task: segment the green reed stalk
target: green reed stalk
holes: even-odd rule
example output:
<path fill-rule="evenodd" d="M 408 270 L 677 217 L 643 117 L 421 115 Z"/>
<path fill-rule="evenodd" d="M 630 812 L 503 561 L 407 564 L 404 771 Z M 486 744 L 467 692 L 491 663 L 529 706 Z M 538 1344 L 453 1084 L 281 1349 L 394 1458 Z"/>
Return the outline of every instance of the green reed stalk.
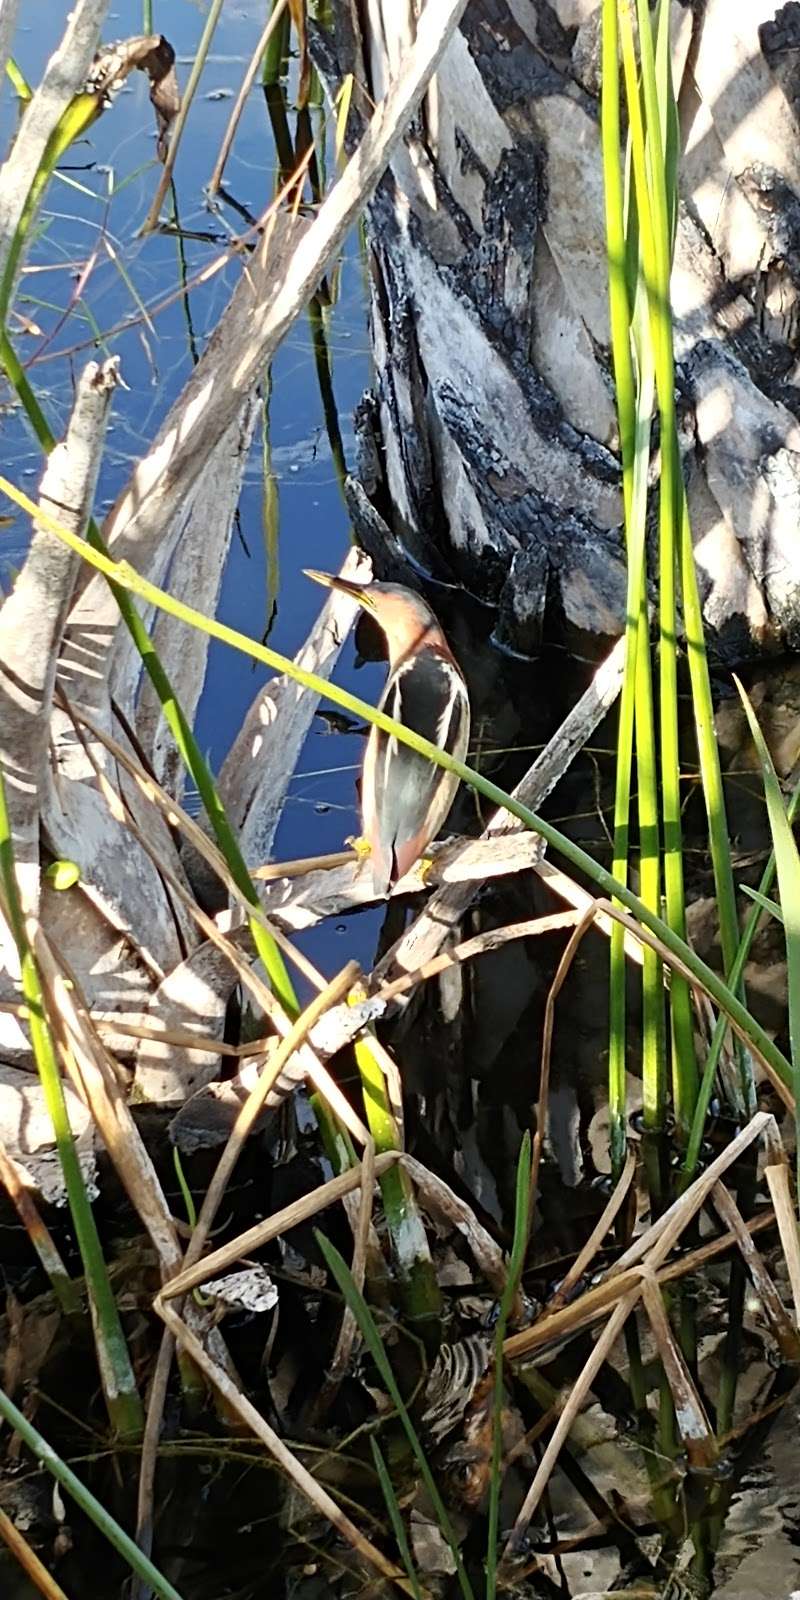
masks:
<path fill-rule="evenodd" d="M 140 1438 L 144 1425 L 144 1414 L 75 1145 L 51 1031 L 45 1009 L 38 969 L 29 943 L 16 875 L 12 834 L 3 780 L 0 776 L 0 877 L 2 908 L 16 946 L 20 965 L 22 991 L 27 1010 L 31 1042 L 47 1109 L 51 1119 L 71 1213 L 83 1265 L 90 1302 L 99 1369 L 105 1400 L 112 1426 L 122 1439 Z"/>
<path fill-rule="evenodd" d="M 729 833 L 703 621 L 685 486 L 679 469 L 678 486 L 680 505 L 679 561 L 684 622 L 693 711 L 719 919 L 724 972 L 729 981 L 739 942 L 739 930 Z M 678 200 L 679 132 L 671 66 L 669 3 L 660 0 L 655 66 L 656 91 L 661 111 L 661 130 L 664 143 L 664 169 L 671 261 L 677 222 Z M 751 1066 L 746 1053 L 737 1047 L 740 1099 L 737 1108 L 740 1115 L 751 1115 L 755 1107 L 755 1092 Z"/>
<path fill-rule="evenodd" d="M 679 570 L 685 498 L 677 430 L 673 334 L 670 293 L 677 206 L 677 120 L 672 92 L 669 34 L 669 5 L 660 5 L 657 48 L 654 44 L 649 0 L 637 0 L 639 52 L 646 141 L 634 166 L 637 184 L 646 170 L 652 232 L 649 290 L 651 333 L 661 430 L 661 466 L 659 489 L 659 695 L 664 862 L 667 920 L 685 940 L 686 922 L 681 813 L 677 635 Z M 674 1112 L 678 1138 L 684 1145 L 688 1140 L 698 1089 L 691 994 L 687 983 L 674 984 L 674 973 L 670 993 Z M 673 1452 L 675 1439 L 674 1409 L 666 1376 L 662 1377 L 659 1423 L 662 1450 L 668 1455 Z M 684 1354 L 691 1363 L 695 1353 L 694 1323 L 691 1305 L 682 1298 L 679 1325 Z M 700 639 L 703 644 L 702 617 L 700 613 Z"/>
<path fill-rule="evenodd" d="M 646 4 L 638 8 L 644 108 L 641 101 L 631 13 L 626 4 L 621 9 L 621 37 L 635 188 L 645 281 L 647 286 L 661 432 L 661 470 L 659 486 L 659 702 L 664 884 L 667 922 L 683 943 L 686 937 L 681 818 L 677 672 L 677 539 L 679 527 L 677 436 L 674 397 L 674 366 L 669 298 L 671 251 L 658 100 L 656 94 L 650 16 Z M 685 981 L 674 973 L 670 987 L 674 1109 L 679 1135 L 687 1139 L 697 1090 L 690 991 Z"/>
<path fill-rule="evenodd" d="M 638 587 L 636 583 L 632 519 L 636 400 L 631 349 L 631 319 L 626 270 L 623 195 L 620 160 L 621 137 L 618 68 L 618 38 L 616 0 L 604 0 L 602 22 L 602 82 L 601 119 L 611 342 L 621 454 L 628 562 L 625 640 L 625 667 L 620 697 L 618 723 L 612 871 L 620 881 L 627 881 L 630 807 L 638 636 Z M 609 1044 L 609 1093 L 610 1149 L 613 1175 L 618 1176 L 625 1159 L 627 1102 L 626 1079 L 626 998 L 627 966 L 622 925 L 612 927 L 610 943 Z"/>
<path fill-rule="evenodd" d="M 432 1325 L 441 1317 L 442 1301 L 424 1226 L 410 1177 L 399 1165 L 395 1164 L 378 1177 L 394 1263 L 406 1315 L 416 1323 Z M 361 1083 L 366 1120 L 378 1154 L 402 1148 L 402 1141 L 392 1109 L 385 1077 L 378 1055 L 373 1050 L 368 1032 L 354 1043 L 354 1053 Z"/>
<path fill-rule="evenodd" d="M 636 279 L 631 332 L 634 353 L 637 391 L 632 523 L 635 539 L 640 545 L 640 587 L 638 601 L 638 641 L 636 663 L 635 728 L 640 884 L 641 898 L 656 915 L 661 909 L 660 805 L 647 580 L 647 506 L 652 424 L 655 395 L 654 359 L 650 334 L 647 286 L 644 279 L 635 197 L 630 180 L 630 149 L 626 166 L 628 174 L 628 223 L 626 233 L 629 276 Z M 642 972 L 642 1070 L 644 1126 L 649 1133 L 664 1128 L 667 1101 L 665 1030 L 665 994 L 663 964 L 656 950 L 644 948 Z"/>
<path fill-rule="evenodd" d="M 643 901 L 655 915 L 661 910 L 661 870 L 658 779 L 656 760 L 655 722 L 648 608 L 643 574 L 643 588 L 639 621 L 636 685 L 636 747 L 640 856 L 640 894 Z M 647 1131 L 655 1132 L 663 1129 L 667 1102 L 665 1031 L 665 997 L 663 964 L 658 952 L 647 946 L 643 951 L 642 985 L 643 999 L 643 1039 L 642 1064 L 644 1125 Z"/>
<path fill-rule="evenodd" d="M 635 304 L 632 312 L 628 270 L 634 256 L 638 267 L 638 235 L 634 208 L 629 200 L 629 227 L 626 231 L 620 152 L 621 143 L 616 0 L 603 0 L 601 119 L 612 354 L 619 425 L 628 566 L 626 612 L 626 660 L 620 701 L 616 772 L 613 873 L 621 881 L 627 881 L 632 769 L 635 731 L 637 762 L 641 884 L 642 898 L 656 914 L 659 909 L 660 881 L 657 787 L 653 761 L 654 741 L 646 583 L 646 500 L 653 393 L 652 363 L 642 307 L 641 272 L 631 286 Z M 623 928 L 614 926 L 611 936 L 610 965 L 609 1094 L 612 1170 L 618 1174 L 624 1160 L 626 1137 L 626 964 Z M 646 949 L 643 970 L 643 1074 L 645 1118 L 648 1127 L 660 1127 L 664 1115 L 663 1044 L 663 972 L 657 953 Z"/>
<path fill-rule="evenodd" d="M 729 975 L 736 955 L 739 934 L 729 837 L 702 616 L 687 504 L 679 455 L 674 400 L 674 363 L 669 288 L 677 210 L 678 136 L 669 44 L 669 7 L 663 3 L 660 8 L 657 49 L 654 57 L 650 16 L 645 0 L 639 0 L 639 22 L 642 74 L 650 147 L 657 266 L 656 307 L 661 327 L 663 376 L 659 393 L 662 418 L 662 456 L 664 432 L 669 431 L 669 455 L 675 499 L 674 516 L 694 717 L 719 917 L 724 970 Z M 741 1113 L 751 1114 L 755 1103 L 752 1074 L 745 1052 L 738 1051 L 741 1079 Z M 669 413 L 665 413 L 661 396 L 669 396 Z"/>
<path fill-rule="evenodd" d="M 637 277 L 633 327 L 639 389 L 637 447 L 635 464 L 637 516 L 641 518 L 644 555 L 640 600 L 636 700 L 636 744 L 640 853 L 640 891 L 643 901 L 656 913 L 660 912 L 662 872 L 660 837 L 660 807 L 655 714 L 647 589 L 645 530 L 652 426 L 655 391 L 654 354 L 650 334 L 647 293 L 633 192 L 629 201 L 634 221 Z M 664 1128 L 667 1104 L 664 969 L 657 951 L 643 950 L 643 1041 L 642 1064 L 644 1126 L 647 1132 L 656 1133 Z M 660 1184 L 650 1187 L 654 1201 L 659 1198 Z"/>
<path fill-rule="evenodd" d="M 264 55 L 262 82 L 265 87 L 276 85 L 285 72 L 289 50 L 290 36 L 290 18 L 288 7 L 284 12 L 279 23 L 270 36 Z M 272 10 L 275 10 L 278 0 L 273 0 Z"/>

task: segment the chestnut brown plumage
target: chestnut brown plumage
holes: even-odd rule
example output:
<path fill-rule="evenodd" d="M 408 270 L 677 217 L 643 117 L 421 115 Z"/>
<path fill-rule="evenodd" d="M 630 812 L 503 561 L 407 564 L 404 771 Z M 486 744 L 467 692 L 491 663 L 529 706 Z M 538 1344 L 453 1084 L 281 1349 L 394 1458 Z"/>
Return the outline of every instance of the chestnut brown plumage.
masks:
<path fill-rule="evenodd" d="M 377 582 L 361 585 L 310 569 L 306 576 L 349 595 L 374 616 L 386 637 L 390 671 L 378 708 L 461 761 L 469 748 L 470 708 L 466 684 L 433 611 L 420 596 L 400 585 Z M 361 800 L 363 832 L 370 845 L 376 890 L 383 894 L 409 871 L 444 824 L 458 786 L 458 778 L 374 726 L 370 732 L 362 773 Z"/>

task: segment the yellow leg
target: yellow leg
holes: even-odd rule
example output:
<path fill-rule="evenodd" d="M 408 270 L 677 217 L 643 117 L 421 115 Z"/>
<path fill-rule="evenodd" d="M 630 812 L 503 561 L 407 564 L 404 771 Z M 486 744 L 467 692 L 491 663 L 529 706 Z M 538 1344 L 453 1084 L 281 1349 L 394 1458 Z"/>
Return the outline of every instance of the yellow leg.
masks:
<path fill-rule="evenodd" d="M 422 856 L 419 862 L 419 872 L 423 883 L 427 883 L 428 876 L 435 863 L 435 856 Z"/>
<path fill-rule="evenodd" d="M 362 836 L 348 836 L 345 841 L 345 844 L 352 848 L 360 862 L 368 858 L 371 854 L 371 846 L 368 840 Z"/>

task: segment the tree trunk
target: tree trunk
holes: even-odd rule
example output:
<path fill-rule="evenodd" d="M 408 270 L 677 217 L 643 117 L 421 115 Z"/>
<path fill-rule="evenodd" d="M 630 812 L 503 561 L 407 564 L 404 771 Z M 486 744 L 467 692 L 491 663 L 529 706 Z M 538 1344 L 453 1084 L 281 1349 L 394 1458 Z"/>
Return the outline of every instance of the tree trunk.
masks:
<path fill-rule="evenodd" d="M 610 364 L 599 110 L 600 0 L 470 0 L 420 115 L 367 212 L 375 389 L 360 413 L 361 458 L 351 506 L 357 531 L 384 576 L 400 577 L 415 565 L 442 579 L 454 579 L 496 608 L 495 639 L 517 652 L 533 653 L 545 631 L 584 649 L 622 631 L 625 589 L 620 476 Z M 673 60 L 682 136 L 682 192 L 673 287 L 682 447 L 705 618 L 718 653 L 731 662 L 800 643 L 800 392 L 796 354 L 800 268 L 800 4 L 720 0 L 672 1 Z M 351 71 L 376 100 L 413 34 L 412 0 L 362 0 L 360 28 L 346 6 L 336 6 L 336 72 Z"/>

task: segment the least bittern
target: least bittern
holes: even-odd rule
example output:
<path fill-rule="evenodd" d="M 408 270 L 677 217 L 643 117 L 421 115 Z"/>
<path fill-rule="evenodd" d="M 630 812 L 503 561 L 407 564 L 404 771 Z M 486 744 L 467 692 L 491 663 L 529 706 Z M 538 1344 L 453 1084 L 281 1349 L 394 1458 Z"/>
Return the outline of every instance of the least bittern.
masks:
<path fill-rule="evenodd" d="M 432 609 L 416 594 L 398 584 L 374 582 L 363 586 L 312 569 L 305 574 L 325 586 L 347 593 L 373 615 L 386 636 L 390 671 L 378 708 L 461 761 L 467 752 L 471 712 L 466 684 Z M 361 780 L 362 831 L 370 846 L 376 890 L 382 894 L 406 874 L 422 855 L 445 821 L 460 780 L 373 725 L 369 736 Z"/>

